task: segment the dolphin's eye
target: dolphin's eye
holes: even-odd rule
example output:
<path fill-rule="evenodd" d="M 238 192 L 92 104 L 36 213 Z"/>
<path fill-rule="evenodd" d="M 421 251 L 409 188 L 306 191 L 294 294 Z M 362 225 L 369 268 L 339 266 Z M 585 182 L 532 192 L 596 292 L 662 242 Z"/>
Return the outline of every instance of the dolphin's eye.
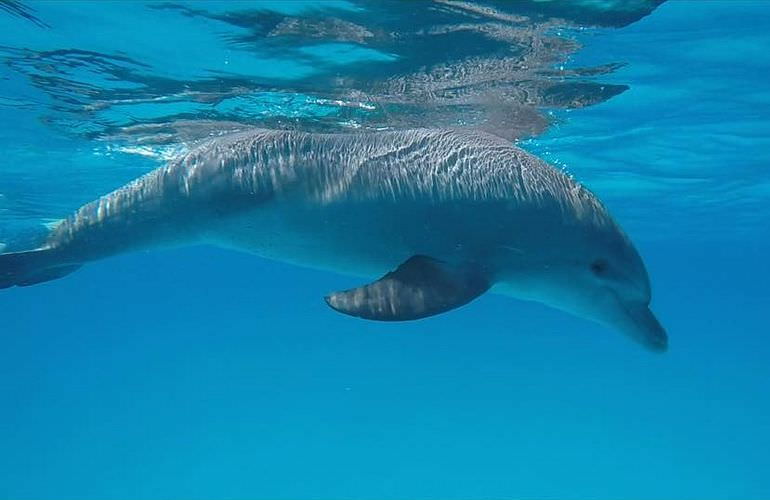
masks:
<path fill-rule="evenodd" d="M 603 259 L 596 259 L 591 265 L 591 270 L 595 275 L 600 276 L 604 275 L 607 272 L 609 265 L 607 261 Z"/>

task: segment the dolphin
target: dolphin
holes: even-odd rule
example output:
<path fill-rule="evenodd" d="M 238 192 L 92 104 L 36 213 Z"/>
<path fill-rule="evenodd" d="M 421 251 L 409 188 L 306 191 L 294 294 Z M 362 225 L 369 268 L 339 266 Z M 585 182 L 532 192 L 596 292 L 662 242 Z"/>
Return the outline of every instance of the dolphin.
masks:
<path fill-rule="evenodd" d="M 158 247 L 203 243 L 247 251 L 267 258 L 353 275 L 372 281 L 357 288 L 330 293 L 325 300 L 331 308 L 342 313 L 371 320 L 400 321 L 424 318 L 463 306 L 488 291 L 540 302 L 621 331 L 650 350 L 660 352 L 667 349 L 667 334 L 649 308 L 651 296 L 649 277 L 637 250 L 597 197 L 563 172 L 497 136 L 473 130 L 425 129 L 364 133 L 326 134 L 254 129 L 210 139 L 175 160 L 86 205 L 53 228 L 42 245 L 33 250 L 0 254 L 0 288 L 31 285 L 66 276 L 86 263 L 125 252 Z"/>

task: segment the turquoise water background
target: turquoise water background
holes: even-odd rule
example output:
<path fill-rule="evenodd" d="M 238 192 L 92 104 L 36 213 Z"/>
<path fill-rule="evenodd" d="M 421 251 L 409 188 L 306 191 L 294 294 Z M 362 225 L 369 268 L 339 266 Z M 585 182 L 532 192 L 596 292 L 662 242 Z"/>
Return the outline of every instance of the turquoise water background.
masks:
<path fill-rule="evenodd" d="M 338 498 L 739 499 L 770 499 L 770 340 L 768 335 L 770 223 L 770 50 L 770 2 L 668 1 L 629 25 L 563 28 L 583 46 L 558 65 L 566 69 L 624 62 L 599 80 L 628 90 L 588 107 L 537 106 L 552 124 L 546 132 L 521 139 L 521 145 L 575 175 L 605 201 L 644 255 L 653 283 L 653 307 L 670 334 L 670 350 L 654 356 L 615 332 L 540 305 L 489 295 L 452 313 L 413 323 L 383 324 L 355 320 L 330 311 L 321 299 L 326 292 L 356 286 L 358 280 L 214 248 L 198 247 L 126 255 L 90 265 L 63 280 L 0 292 L 0 499 Z M 319 98 L 316 90 L 293 83 L 303 78 L 361 74 L 362 81 L 405 59 L 399 51 L 358 42 L 310 43 L 294 40 L 248 52 L 221 20 L 123 2 L 61 2 L 8 4 L 0 24 L 0 242 L 33 241 L 39 224 L 59 219 L 78 206 L 161 164 L 181 146 L 115 138 L 126 126 L 175 120 L 285 119 L 297 126 L 327 127 L 335 120 L 367 120 Z M 257 10 L 299 17 L 306 15 L 367 16 L 367 3 L 327 2 L 259 2 Z M 221 15 L 242 11 L 245 3 L 193 2 L 189 8 Z M 225 99 L 215 100 L 219 80 L 232 77 Z M 411 18 L 394 16 L 388 30 Z M 101 60 L 96 53 L 131 59 Z M 154 89 L 140 98 L 129 90 Z"/>

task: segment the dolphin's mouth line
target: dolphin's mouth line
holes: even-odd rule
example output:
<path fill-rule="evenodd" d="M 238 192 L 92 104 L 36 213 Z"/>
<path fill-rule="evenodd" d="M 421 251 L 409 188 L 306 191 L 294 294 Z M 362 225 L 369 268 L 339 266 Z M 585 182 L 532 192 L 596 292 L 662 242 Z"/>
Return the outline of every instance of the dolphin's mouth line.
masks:
<path fill-rule="evenodd" d="M 666 332 L 647 304 L 626 304 L 621 301 L 619 301 L 624 313 L 631 322 L 630 329 L 630 335 L 654 352 L 665 352 L 668 348 L 668 337 Z"/>

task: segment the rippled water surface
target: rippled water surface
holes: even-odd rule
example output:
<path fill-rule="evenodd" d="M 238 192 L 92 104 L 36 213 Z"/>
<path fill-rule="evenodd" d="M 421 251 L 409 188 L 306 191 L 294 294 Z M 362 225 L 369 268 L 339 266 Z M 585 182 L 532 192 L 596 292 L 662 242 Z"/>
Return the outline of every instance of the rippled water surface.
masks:
<path fill-rule="evenodd" d="M 359 284 L 353 278 L 281 264 L 221 249 L 198 247 L 132 254 L 96 263 L 65 279 L 0 294 L 0 499 L 331 498 L 769 499 L 770 342 L 767 331 L 770 230 L 770 3 L 762 1 L 562 0 L 479 1 L 211 1 L 125 2 L 0 0 L 0 247 L 9 250 L 33 247 L 49 227 L 81 205 L 182 154 L 204 139 L 252 127 L 362 133 L 420 127 L 475 127 L 515 142 L 581 180 L 606 203 L 642 252 L 652 277 L 655 307 L 670 335 L 670 351 L 655 357 L 612 331 L 539 305 L 489 294 L 465 308 L 427 320 L 396 325 L 353 321 L 325 308 L 323 294 Z"/>

